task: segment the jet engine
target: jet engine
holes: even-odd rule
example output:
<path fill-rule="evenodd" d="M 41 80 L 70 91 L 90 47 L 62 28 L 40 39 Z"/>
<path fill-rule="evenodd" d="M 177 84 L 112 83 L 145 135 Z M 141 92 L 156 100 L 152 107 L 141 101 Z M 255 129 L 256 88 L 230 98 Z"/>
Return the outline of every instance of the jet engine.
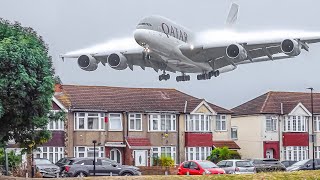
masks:
<path fill-rule="evenodd" d="M 119 53 L 113 53 L 109 55 L 107 61 L 110 67 L 115 69 L 118 70 L 122 70 L 126 69 L 128 65 L 127 64 L 127 59 L 123 54 Z"/>
<path fill-rule="evenodd" d="M 247 57 L 247 53 L 245 49 L 241 45 L 237 44 L 233 44 L 229 45 L 226 49 L 226 54 L 229 58 L 234 59 L 241 60 L 245 60 Z"/>
<path fill-rule="evenodd" d="M 301 52 L 301 46 L 298 41 L 290 39 L 287 39 L 283 41 L 282 40 L 281 47 L 282 52 L 290 56 L 298 56 Z"/>
<path fill-rule="evenodd" d="M 80 68 L 86 71 L 93 71 L 97 69 L 98 67 L 98 63 L 96 59 L 90 55 L 81 55 L 78 59 L 78 64 Z"/>

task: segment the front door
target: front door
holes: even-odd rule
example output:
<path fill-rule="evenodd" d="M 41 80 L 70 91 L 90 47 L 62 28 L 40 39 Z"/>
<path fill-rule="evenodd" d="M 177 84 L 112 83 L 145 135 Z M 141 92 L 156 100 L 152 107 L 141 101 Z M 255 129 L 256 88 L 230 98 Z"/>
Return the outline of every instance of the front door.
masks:
<path fill-rule="evenodd" d="M 147 150 L 134 150 L 134 156 L 135 162 L 135 166 L 147 166 Z"/>
<path fill-rule="evenodd" d="M 273 159 L 273 149 L 270 149 L 266 150 L 266 158 L 269 159 Z"/>

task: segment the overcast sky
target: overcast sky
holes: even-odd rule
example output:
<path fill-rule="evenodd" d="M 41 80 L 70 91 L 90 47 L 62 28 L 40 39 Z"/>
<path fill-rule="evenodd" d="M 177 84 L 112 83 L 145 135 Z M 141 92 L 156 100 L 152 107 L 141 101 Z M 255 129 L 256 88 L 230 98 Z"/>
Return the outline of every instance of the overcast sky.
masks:
<path fill-rule="evenodd" d="M 189 82 L 175 82 L 175 76 L 181 74 L 171 74 L 171 79 L 166 82 L 158 82 L 158 73 L 151 69 L 144 71 L 137 67 L 133 72 L 129 69 L 119 71 L 100 65 L 97 71 L 91 72 L 82 71 L 78 66 L 76 60 L 69 59 L 63 62 L 59 58 L 59 54 L 83 48 L 112 39 L 131 36 L 139 20 L 146 16 L 155 14 L 164 16 L 196 32 L 212 29 L 222 29 L 232 0 L 203 0 L 199 1 L 171 0 L 89 0 L 1 0 L 0 11 L 0 17 L 12 21 L 19 21 L 24 26 L 31 26 L 44 38 L 50 49 L 50 54 L 53 58 L 56 72 L 60 77 L 64 84 L 97 85 L 135 87 L 156 87 L 175 88 L 194 96 L 205 99 L 213 103 L 226 108 L 232 108 L 244 102 L 269 91 L 293 91 L 308 92 L 306 88 L 312 86 L 316 92 L 320 92 L 320 44 L 312 45 L 309 53 L 304 52 L 298 57 L 294 59 L 237 66 L 236 70 L 207 81 L 197 81 L 194 74 Z M 320 32 L 319 10 L 320 1 L 316 0 L 236 0 L 240 7 L 240 12 L 235 29 L 243 32 L 250 31 L 273 30 L 299 30 Z"/>

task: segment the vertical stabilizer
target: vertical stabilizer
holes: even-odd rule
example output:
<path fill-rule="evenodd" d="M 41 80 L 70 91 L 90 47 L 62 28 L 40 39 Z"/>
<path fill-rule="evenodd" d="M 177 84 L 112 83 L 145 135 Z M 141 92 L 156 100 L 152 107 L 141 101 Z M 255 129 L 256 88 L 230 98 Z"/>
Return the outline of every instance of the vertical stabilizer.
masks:
<path fill-rule="evenodd" d="M 227 27 L 231 27 L 236 23 L 238 15 L 239 9 L 239 5 L 235 3 L 232 3 L 229 13 L 227 17 L 226 24 Z"/>

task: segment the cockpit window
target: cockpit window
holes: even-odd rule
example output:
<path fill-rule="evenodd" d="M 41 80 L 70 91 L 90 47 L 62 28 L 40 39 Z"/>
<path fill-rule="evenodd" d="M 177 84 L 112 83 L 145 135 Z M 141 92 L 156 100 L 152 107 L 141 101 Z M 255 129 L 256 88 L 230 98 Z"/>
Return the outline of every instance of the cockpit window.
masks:
<path fill-rule="evenodd" d="M 153 26 L 149 23 L 139 23 L 138 26 L 141 25 L 151 26 L 149 27 Z"/>

